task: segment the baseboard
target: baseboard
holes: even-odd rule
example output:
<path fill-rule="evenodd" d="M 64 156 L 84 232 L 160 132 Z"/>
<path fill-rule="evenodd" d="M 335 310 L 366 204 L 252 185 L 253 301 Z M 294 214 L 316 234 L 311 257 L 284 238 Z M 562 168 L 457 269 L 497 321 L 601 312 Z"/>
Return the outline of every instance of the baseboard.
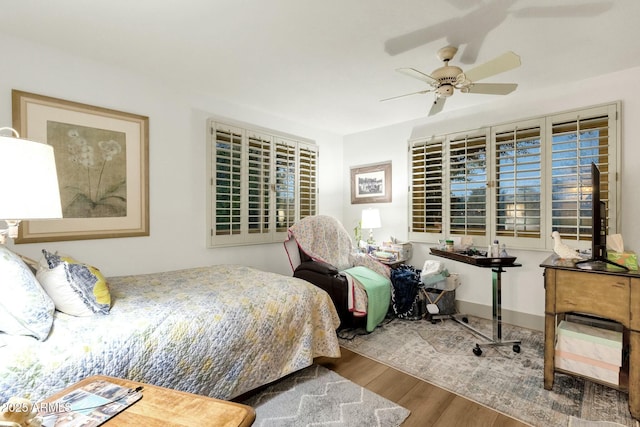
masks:
<path fill-rule="evenodd" d="M 502 318 L 502 322 L 513 325 L 535 330 L 544 331 L 544 316 L 540 316 L 508 310 L 503 308 L 501 312 Z M 480 304 L 457 300 L 456 305 L 458 312 L 491 320 L 493 317 L 493 307 Z"/>

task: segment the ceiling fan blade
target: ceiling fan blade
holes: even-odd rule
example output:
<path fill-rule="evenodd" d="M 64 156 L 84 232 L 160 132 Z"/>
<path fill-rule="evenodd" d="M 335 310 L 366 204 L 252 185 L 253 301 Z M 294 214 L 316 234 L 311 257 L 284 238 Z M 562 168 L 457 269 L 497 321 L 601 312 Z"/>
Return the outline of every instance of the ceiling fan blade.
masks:
<path fill-rule="evenodd" d="M 442 111 L 444 105 L 447 98 L 445 97 L 437 97 L 434 102 L 428 114 L 428 116 L 432 116 Z"/>
<path fill-rule="evenodd" d="M 513 83 L 477 83 L 471 85 L 468 89 L 468 93 L 484 94 L 497 95 L 504 95 L 508 94 L 512 92 L 516 89 L 518 85 Z"/>
<path fill-rule="evenodd" d="M 510 51 L 509 51 L 491 60 L 464 73 L 467 79 L 473 82 L 475 82 L 503 72 L 519 67 L 521 64 L 520 57 L 516 54 Z"/>
<path fill-rule="evenodd" d="M 437 86 L 438 81 L 432 77 L 420 71 L 413 68 L 397 68 L 396 71 L 406 75 L 428 83 L 433 86 Z"/>
<path fill-rule="evenodd" d="M 419 94 L 425 94 L 432 91 L 432 89 L 427 89 L 421 91 L 410 93 L 392 97 L 381 99 L 380 102 L 382 102 L 396 99 L 400 98 L 414 95 Z"/>

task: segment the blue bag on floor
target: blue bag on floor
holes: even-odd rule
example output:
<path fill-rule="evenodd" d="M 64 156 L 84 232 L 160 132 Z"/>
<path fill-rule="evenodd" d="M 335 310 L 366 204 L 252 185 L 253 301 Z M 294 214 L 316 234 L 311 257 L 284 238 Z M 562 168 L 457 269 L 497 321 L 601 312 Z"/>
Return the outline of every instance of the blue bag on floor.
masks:
<path fill-rule="evenodd" d="M 392 305 L 395 315 L 400 318 L 411 319 L 422 317 L 423 312 L 420 308 L 418 291 L 420 284 L 420 271 L 409 265 L 402 265 L 391 270 L 392 294 Z"/>

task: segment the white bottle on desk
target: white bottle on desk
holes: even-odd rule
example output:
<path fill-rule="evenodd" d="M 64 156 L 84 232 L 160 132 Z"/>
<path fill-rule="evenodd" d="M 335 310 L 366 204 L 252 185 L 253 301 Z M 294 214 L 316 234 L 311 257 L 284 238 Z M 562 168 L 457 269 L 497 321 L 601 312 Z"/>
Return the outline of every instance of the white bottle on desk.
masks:
<path fill-rule="evenodd" d="M 491 246 L 491 257 L 495 258 L 500 256 L 499 249 L 499 243 L 497 239 L 496 239 Z"/>

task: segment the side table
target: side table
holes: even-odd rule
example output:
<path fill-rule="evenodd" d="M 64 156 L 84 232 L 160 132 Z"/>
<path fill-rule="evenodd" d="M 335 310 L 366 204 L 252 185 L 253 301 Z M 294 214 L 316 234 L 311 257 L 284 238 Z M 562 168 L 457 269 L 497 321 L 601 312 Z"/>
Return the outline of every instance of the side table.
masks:
<path fill-rule="evenodd" d="M 501 273 L 505 272 L 504 268 L 509 267 L 519 267 L 522 265 L 514 262 L 516 257 L 489 258 L 483 257 L 469 256 L 454 252 L 441 251 L 435 248 L 430 248 L 431 254 L 483 268 L 491 268 L 492 272 L 492 299 L 493 335 L 491 338 L 480 331 L 452 316 L 453 320 L 465 327 L 486 340 L 488 341 L 484 343 L 476 343 L 473 353 L 479 357 L 482 353 L 481 346 L 488 346 L 492 347 L 512 345 L 512 348 L 515 353 L 520 353 L 520 349 L 521 340 L 502 340 L 502 317 L 501 304 L 502 284 Z"/>
<path fill-rule="evenodd" d="M 89 377 L 65 389 L 46 399 L 45 402 L 51 402 L 78 388 L 97 380 L 103 380 L 134 389 L 141 386 L 143 395 L 142 399 L 107 421 L 103 425 L 112 427 L 136 425 L 150 427 L 188 427 L 202 425 L 221 427 L 247 427 L 252 425 L 255 419 L 255 412 L 253 408 L 241 404 L 137 382 L 118 378 L 97 375 Z"/>

